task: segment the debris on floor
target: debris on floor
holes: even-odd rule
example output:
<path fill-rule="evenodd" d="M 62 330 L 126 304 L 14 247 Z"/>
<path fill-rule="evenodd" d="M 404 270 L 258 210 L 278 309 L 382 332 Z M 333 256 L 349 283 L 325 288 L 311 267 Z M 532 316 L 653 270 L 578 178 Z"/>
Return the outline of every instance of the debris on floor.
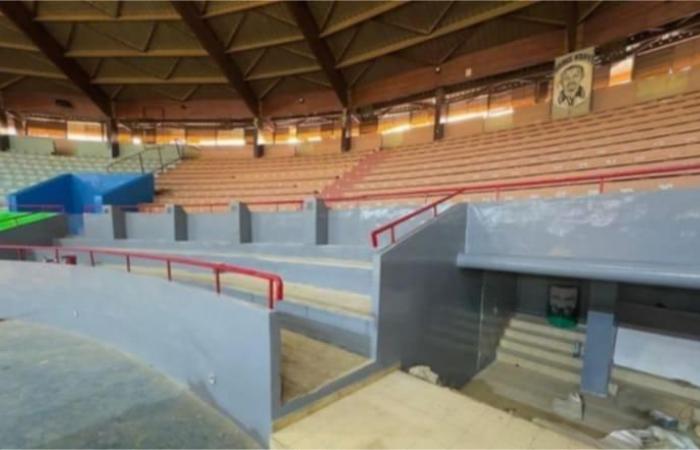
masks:
<path fill-rule="evenodd" d="M 655 424 L 666 429 L 677 429 L 679 424 L 679 419 L 659 410 L 653 410 L 649 412 L 649 415 Z"/>
<path fill-rule="evenodd" d="M 409 369 L 409 374 L 413 376 L 428 382 L 432 384 L 439 385 L 439 377 L 436 373 L 432 371 L 430 367 L 425 365 L 420 365 L 418 366 L 414 366 Z"/>
<path fill-rule="evenodd" d="M 609 434 L 600 441 L 602 448 L 619 449 L 698 449 L 697 445 L 688 436 L 676 431 L 665 429 L 658 426 L 652 426 L 645 429 L 639 429 L 617 430 Z"/>
<path fill-rule="evenodd" d="M 583 399 L 578 392 L 571 392 L 566 399 L 555 398 L 552 402 L 552 410 L 558 415 L 571 420 L 583 420 L 584 410 L 584 406 Z"/>

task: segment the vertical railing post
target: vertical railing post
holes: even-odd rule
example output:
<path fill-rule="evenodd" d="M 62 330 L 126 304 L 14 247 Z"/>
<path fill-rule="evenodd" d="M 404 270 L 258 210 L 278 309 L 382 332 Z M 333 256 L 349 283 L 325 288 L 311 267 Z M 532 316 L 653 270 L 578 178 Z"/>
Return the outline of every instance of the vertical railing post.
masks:
<path fill-rule="evenodd" d="M 56 247 L 54 250 L 55 263 L 60 263 L 60 255 L 59 248 Z"/>
<path fill-rule="evenodd" d="M 131 266 L 130 255 L 127 254 L 126 257 L 126 266 L 127 272 L 130 272 L 131 270 Z"/>
<path fill-rule="evenodd" d="M 169 281 L 173 281 L 172 280 L 171 261 L 169 260 L 166 261 L 167 271 L 167 277 Z"/>
<path fill-rule="evenodd" d="M 390 228 L 391 242 L 393 244 L 396 242 L 395 227 L 393 226 Z"/>
<path fill-rule="evenodd" d="M 94 251 L 90 250 L 89 253 L 90 263 L 93 268 L 95 266 L 95 262 Z"/>
<path fill-rule="evenodd" d="M 217 266 L 216 267 L 212 270 L 214 271 L 215 279 L 215 289 L 217 294 L 220 294 L 221 292 L 220 270 Z"/>
<path fill-rule="evenodd" d="M 604 177 L 600 177 L 599 182 L 599 194 L 603 194 L 604 192 L 605 183 L 605 179 Z"/>
<path fill-rule="evenodd" d="M 268 283 L 268 308 L 270 309 L 274 309 L 274 305 L 273 286 L 273 280 L 269 278 Z"/>

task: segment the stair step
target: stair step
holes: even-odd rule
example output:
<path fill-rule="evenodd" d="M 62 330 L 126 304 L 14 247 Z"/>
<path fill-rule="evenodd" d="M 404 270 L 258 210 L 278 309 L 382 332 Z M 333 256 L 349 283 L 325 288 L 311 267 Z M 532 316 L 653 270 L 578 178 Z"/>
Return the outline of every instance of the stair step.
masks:
<path fill-rule="evenodd" d="M 545 378 L 549 381 L 545 385 L 539 381 L 535 382 L 531 381 L 533 377 L 545 379 L 540 372 L 536 372 L 522 367 L 511 369 L 517 371 L 517 378 L 513 379 L 513 374 L 509 372 L 503 377 L 496 371 L 490 373 L 488 377 L 482 377 L 493 393 L 499 396 L 556 416 L 552 409 L 552 402 L 554 398 L 565 398 L 569 393 L 577 391 L 579 387 L 577 383 L 569 383 L 559 379 Z M 624 424 L 631 428 L 642 425 L 637 415 L 624 411 L 620 411 L 605 404 L 609 401 L 588 396 L 585 402 L 586 413 L 582 422 L 577 422 L 577 425 L 587 427 L 602 435 L 612 432 L 617 424 Z M 503 369 L 503 362 L 498 362 L 494 369 Z"/>
<path fill-rule="evenodd" d="M 571 354 L 534 347 L 525 343 L 521 343 L 517 341 L 507 339 L 501 341 L 499 348 L 510 352 L 517 353 L 523 357 L 536 359 L 542 362 L 552 363 L 580 371 L 582 364 L 582 360 L 574 357 Z"/>
<path fill-rule="evenodd" d="M 549 361 L 544 361 L 528 356 L 522 355 L 516 352 L 512 352 L 508 350 L 499 348 L 497 352 L 497 360 L 511 364 L 537 372 L 543 375 L 554 377 L 566 382 L 576 383 L 580 383 L 580 374 L 578 369 L 560 365 Z"/>
<path fill-rule="evenodd" d="M 612 373 L 612 378 L 615 383 L 632 385 L 645 389 L 652 390 L 690 400 L 700 402 L 700 388 L 681 382 L 669 379 L 662 378 L 657 376 L 617 366 L 614 366 Z"/>
<path fill-rule="evenodd" d="M 580 326 L 574 329 L 563 329 L 552 326 L 544 320 L 521 315 L 517 315 L 510 319 L 510 327 L 523 332 L 529 332 L 552 338 L 571 341 L 577 341 L 575 340 L 585 341 L 585 328 Z"/>
<path fill-rule="evenodd" d="M 549 337 L 534 333 L 530 333 L 511 328 L 506 328 L 504 335 L 504 339 L 510 339 L 529 344 L 540 348 L 553 350 L 571 354 L 574 351 L 576 342 L 583 343 L 583 340 L 577 340 L 571 341 L 567 340 L 553 339 Z"/>

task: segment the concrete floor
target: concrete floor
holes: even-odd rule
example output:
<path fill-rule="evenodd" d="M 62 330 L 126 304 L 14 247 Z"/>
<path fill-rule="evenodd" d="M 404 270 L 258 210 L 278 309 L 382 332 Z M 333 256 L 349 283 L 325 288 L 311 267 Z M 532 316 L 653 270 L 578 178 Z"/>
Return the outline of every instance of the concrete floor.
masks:
<path fill-rule="evenodd" d="M 513 414 L 527 420 L 543 420 L 585 434 L 593 439 L 599 439 L 615 430 L 635 428 L 645 428 L 653 424 L 648 412 L 654 409 L 658 409 L 681 419 L 690 420 L 693 409 L 700 406 L 689 399 L 671 395 L 648 388 L 624 384 L 618 384 L 617 395 L 604 398 L 583 394 L 584 406 L 584 420 L 567 419 L 554 413 L 552 407 L 554 399 L 565 399 L 570 393 L 579 391 L 579 383 L 573 383 L 501 361 L 494 361 L 462 388 L 461 392 L 472 398 Z"/>
<path fill-rule="evenodd" d="M 467 397 L 457 392 L 429 384 L 402 372 L 395 371 L 274 433 L 270 443 L 272 448 L 349 448 L 387 449 L 394 448 L 555 448 L 560 449 L 587 448 L 591 445 L 546 428 Z"/>
<path fill-rule="evenodd" d="M 286 330 L 281 330 L 282 348 L 282 401 L 286 402 L 296 397 L 306 394 L 355 369 L 368 361 L 366 358 L 329 344 Z"/>
<path fill-rule="evenodd" d="M 253 448 L 258 446 L 248 435 L 220 413 L 194 396 L 185 388 L 158 374 L 136 360 L 118 351 L 82 337 L 47 327 L 16 321 L 0 321 L 0 448 Z"/>

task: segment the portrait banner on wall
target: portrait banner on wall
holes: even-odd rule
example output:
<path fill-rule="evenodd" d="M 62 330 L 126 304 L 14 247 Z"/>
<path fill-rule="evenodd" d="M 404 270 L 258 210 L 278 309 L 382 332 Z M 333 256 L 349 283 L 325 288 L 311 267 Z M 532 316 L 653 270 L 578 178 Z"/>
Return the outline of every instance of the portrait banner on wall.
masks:
<path fill-rule="evenodd" d="M 590 109 L 592 93 L 592 86 L 595 48 L 592 47 L 565 55 L 556 59 L 555 63 L 552 100 L 552 118 L 555 119 L 575 116 L 588 113 Z"/>

